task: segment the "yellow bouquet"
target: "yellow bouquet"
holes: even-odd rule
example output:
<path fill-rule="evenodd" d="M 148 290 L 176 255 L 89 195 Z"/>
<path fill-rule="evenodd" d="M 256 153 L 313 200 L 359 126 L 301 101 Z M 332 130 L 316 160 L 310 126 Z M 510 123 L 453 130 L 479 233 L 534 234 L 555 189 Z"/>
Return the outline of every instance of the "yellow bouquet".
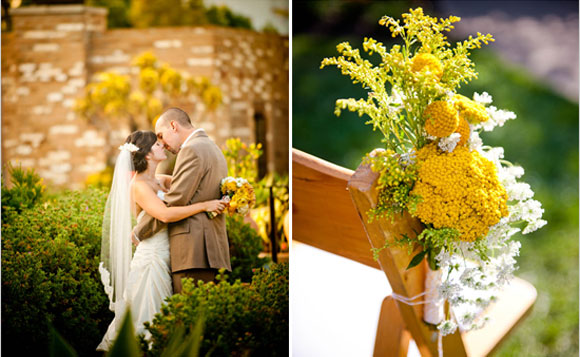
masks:
<path fill-rule="evenodd" d="M 242 215 L 246 215 L 256 202 L 256 199 L 253 187 L 249 183 L 246 179 L 240 178 L 235 178 L 230 176 L 223 179 L 221 183 L 221 192 L 223 196 L 222 199 L 229 202 L 226 210 L 230 215 L 237 213 Z"/>

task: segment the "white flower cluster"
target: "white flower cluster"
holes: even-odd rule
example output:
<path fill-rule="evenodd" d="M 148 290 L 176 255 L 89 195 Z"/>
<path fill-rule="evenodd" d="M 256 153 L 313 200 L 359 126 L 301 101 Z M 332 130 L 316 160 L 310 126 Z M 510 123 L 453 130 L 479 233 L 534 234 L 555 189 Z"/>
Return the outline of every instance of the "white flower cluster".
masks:
<path fill-rule="evenodd" d="M 135 145 L 131 143 L 126 143 L 122 145 L 117 148 L 121 151 L 135 152 L 139 150 L 139 148 Z"/>
<path fill-rule="evenodd" d="M 435 258 L 440 269 L 445 271 L 438 289 L 439 297 L 447 300 L 453 313 L 451 319 L 442 322 L 437 326 L 443 336 L 453 332 L 457 326 L 464 331 L 483 327 L 488 318 L 479 314 L 496 299 L 497 290 L 508 284 L 517 268 L 515 259 L 519 254 L 520 242 L 511 240 L 512 236 L 520 231 L 524 234 L 531 233 L 548 223 L 542 219 L 543 210 L 540 202 L 533 199 L 534 193 L 529 184 L 516 181 L 524 175 L 523 168 L 512 164 L 504 160 L 504 150 L 500 147 L 485 147 L 479 135 L 480 130 L 488 131 L 497 126 L 502 126 L 508 119 L 515 119 L 515 114 L 492 107 L 487 108 L 491 118 L 487 122 L 471 126 L 471 136 L 468 142 L 469 148 L 478 152 L 496 165 L 499 180 L 506 190 L 508 197 L 508 205 L 509 215 L 490 228 L 488 233 L 479 244 L 483 244 L 488 250 L 487 258 L 480 255 L 475 242 L 460 242 L 458 251 L 450 252 L 442 249 Z M 492 97 L 484 91 L 482 95 L 474 93 L 474 101 L 484 105 L 492 103 Z M 522 231 L 512 225 L 526 223 Z"/>
<path fill-rule="evenodd" d="M 438 144 L 439 148 L 444 151 L 451 153 L 454 150 L 461 138 L 461 134 L 457 133 L 454 133 L 449 136 L 441 139 Z"/>
<path fill-rule="evenodd" d="M 225 177 L 227 178 L 222 179 L 221 184 L 222 186 L 228 183 L 233 181 L 236 182 L 236 186 L 239 188 L 240 188 L 245 184 L 249 182 L 246 179 L 242 178 L 235 178 L 231 176 Z"/>
<path fill-rule="evenodd" d="M 471 128 L 477 130 L 481 128 L 485 131 L 492 131 L 496 126 L 502 127 L 507 120 L 515 119 L 516 117 L 515 113 L 508 111 L 503 110 L 499 110 L 494 106 L 490 106 L 485 108 L 490 117 L 487 121 L 476 124 Z M 473 98 L 474 101 L 484 106 L 492 103 L 492 97 L 486 92 L 481 93 L 483 94 L 474 93 Z"/>

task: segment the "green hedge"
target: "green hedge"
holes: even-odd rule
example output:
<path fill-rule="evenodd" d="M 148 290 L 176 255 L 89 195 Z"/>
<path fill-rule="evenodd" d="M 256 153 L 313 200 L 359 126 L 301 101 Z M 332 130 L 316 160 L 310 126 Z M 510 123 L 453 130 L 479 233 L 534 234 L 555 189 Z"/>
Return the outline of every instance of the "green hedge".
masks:
<path fill-rule="evenodd" d="M 228 281 L 233 282 L 239 278 L 243 283 L 252 281 L 253 271 L 260 268 L 271 259 L 257 257 L 263 248 L 262 239 L 256 231 L 248 224 L 244 223 L 242 216 L 235 215 L 226 217 L 226 225 L 228 238 L 229 242 L 232 271 L 227 277 Z"/>
<path fill-rule="evenodd" d="M 2 186 L 2 322 L 5 327 L 2 331 L 2 352 L 11 355 L 46 355 L 49 345 L 51 324 L 72 346 L 81 355 L 94 355 L 95 349 L 113 318 L 113 314 L 108 309 L 108 300 L 103 289 L 98 271 L 100 252 L 102 217 L 108 192 L 95 188 L 57 194 L 53 199 L 45 201 L 41 179 L 34 172 L 15 169 L 11 171 L 12 187 Z M 226 279 L 251 282 L 254 270 L 262 267 L 269 259 L 257 258 L 262 248 L 261 237 L 239 217 L 228 217 L 227 224 L 233 271 Z M 234 285 L 239 288 L 243 283 L 239 282 Z M 216 320 L 208 323 L 220 323 Z"/>
<path fill-rule="evenodd" d="M 253 276 L 252 284 L 245 284 L 238 281 L 231 283 L 222 280 L 217 284 L 200 282 L 195 286 L 191 280 L 184 281 L 183 293 L 172 296 L 162 311 L 147 328 L 151 332 L 153 345 L 147 355 L 158 356 L 167 345 L 169 339 L 176 329 L 185 326 L 187 330 L 194 326 L 200 315 L 206 320 L 200 354 L 204 355 L 209 352 L 213 355 L 220 356 L 258 355 L 277 356 L 288 355 L 289 326 L 288 322 L 289 304 L 289 274 L 288 263 L 282 264 L 273 264 L 269 270 L 262 270 Z"/>
<path fill-rule="evenodd" d="M 103 290 L 98 272 L 102 216 L 106 193 L 95 188 L 80 192 L 65 192 L 54 200 L 36 204 L 31 208 L 22 210 L 20 214 L 7 207 L 3 207 L 2 232 L 2 326 L 2 351 L 9 355 L 13 352 L 19 355 L 44 355 L 48 349 L 49 322 L 66 338 L 81 355 L 92 354 L 113 316 L 108 309 L 108 300 Z"/>

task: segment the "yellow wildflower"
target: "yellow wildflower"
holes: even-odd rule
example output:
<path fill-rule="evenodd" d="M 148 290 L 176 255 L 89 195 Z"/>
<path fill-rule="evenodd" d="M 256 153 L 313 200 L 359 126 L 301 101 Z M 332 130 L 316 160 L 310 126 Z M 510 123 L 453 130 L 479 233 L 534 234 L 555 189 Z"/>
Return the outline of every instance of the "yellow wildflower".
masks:
<path fill-rule="evenodd" d="M 489 119 L 489 115 L 483 105 L 476 102 L 464 96 L 458 94 L 454 96 L 454 101 L 456 109 L 460 111 L 460 112 L 467 121 L 475 124 L 476 123 L 484 122 Z"/>
<path fill-rule="evenodd" d="M 473 241 L 486 235 L 490 227 L 497 223 L 503 217 L 508 216 L 507 203 L 507 195 L 503 186 L 499 182 L 494 164 L 480 155 L 477 151 L 471 151 L 466 147 L 458 147 L 451 153 L 438 151 L 437 144 L 433 143 L 424 147 L 417 152 L 417 157 L 419 165 L 419 178 L 410 194 L 422 197 L 413 214 L 423 222 L 431 224 L 436 228 L 456 228 L 460 233 L 460 239 L 464 241 Z"/>
<path fill-rule="evenodd" d="M 427 53 L 419 53 L 413 57 L 412 62 L 411 70 L 414 72 L 421 72 L 423 71 L 432 73 L 436 77 L 440 80 L 443 74 L 443 66 L 440 61 L 437 57 L 431 54 Z"/>
<path fill-rule="evenodd" d="M 446 101 L 435 101 L 428 105 L 423 114 L 425 121 L 424 127 L 428 134 L 438 137 L 446 137 L 455 132 L 459 124 L 459 118 L 456 110 L 453 105 Z"/>

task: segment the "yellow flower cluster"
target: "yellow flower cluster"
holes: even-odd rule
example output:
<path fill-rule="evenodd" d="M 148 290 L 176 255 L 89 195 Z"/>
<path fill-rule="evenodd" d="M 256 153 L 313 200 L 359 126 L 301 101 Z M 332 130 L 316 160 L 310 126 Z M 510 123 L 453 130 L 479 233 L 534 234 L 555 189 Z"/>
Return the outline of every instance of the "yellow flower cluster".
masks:
<path fill-rule="evenodd" d="M 457 146 L 464 146 L 467 142 L 470 136 L 471 131 L 468 122 L 464 119 L 462 114 L 460 114 L 459 117 L 459 124 L 455 132 L 455 133 L 459 133 L 461 136 L 460 140 L 457 144 Z"/>
<path fill-rule="evenodd" d="M 489 119 L 489 115 L 486 110 L 484 106 L 462 95 L 456 94 L 454 97 L 454 101 L 456 109 L 460 111 L 460 112 L 466 120 L 472 123 L 478 123 L 487 121 Z"/>
<path fill-rule="evenodd" d="M 419 165 L 419 178 L 410 194 L 422 197 L 413 214 L 423 222 L 431 224 L 436 228 L 456 228 L 460 233 L 460 239 L 464 241 L 473 241 L 487 234 L 489 227 L 499 222 L 501 218 L 508 215 L 506 191 L 498 180 L 494 164 L 480 155 L 477 151 L 471 151 L 465 147 L 457 147 L 452 153 L 440 152 L 434 142 L 417 151 L 417 157 Z"/>
<path fill-rule="evenodd" d="M 431 54 L 427 53 L 419 53 L 413 57 L 412 61 L 411 70 L 416 73 L 423 71 L 432 73 L 439 81 L 443 74 L 443 66 L 440 60 L 435 56 Z"/>
<path fill-rule="evenodd" d="M 455 132 L 459 124 L 459 119 L 457 109 L 450 103 L 446 101 L 434 101 L 427 106 L 423 113 L 425 123 L 424 127 L 428 134 L 438 137 L 446 137 Z"/>
<path fill-rule="evenodd" d="M 227 211 L 230 215 L 236 213 L 243 215 L 246 215 L 255 203 L 256 199 L 254 190 L 247 180 L 240 178 L 235 178 L 230 176 L 222 180 L 221 187 L 221 191 L 224 196 L 228 196 L 230 199 L 227 209 Z"/>

